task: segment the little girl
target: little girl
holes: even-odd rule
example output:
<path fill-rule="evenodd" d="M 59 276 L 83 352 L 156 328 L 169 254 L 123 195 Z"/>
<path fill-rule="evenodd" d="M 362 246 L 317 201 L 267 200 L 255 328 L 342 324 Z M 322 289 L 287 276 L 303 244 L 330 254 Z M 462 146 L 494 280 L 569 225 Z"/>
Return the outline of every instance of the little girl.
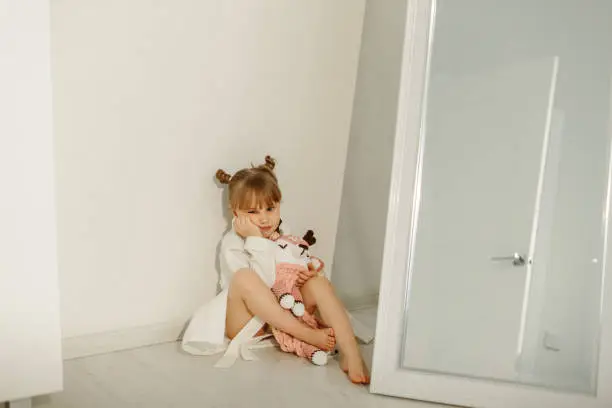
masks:
<path fill-rule="evenodd" d="M 183 348 L 193 354 L 212 354 L 228 348 L 227 354 L 234 348 L 234 354 L 238 353 L 238 344 L 250 341 L 253 336 L 263 334 L 266 325 L 274 327 L 323 350 L 331 351 L 337 343 L 341 354 L 341 366 L 353 383 L 369 384 L 369 375 L 365 366 L 352 328 L 344 307 L 335 294 L 330 282 L 312 270 L 301 275 L 298 282 L 306 308 L 311 313 L 318 312 L 326 328 L 317 330 L 305 325 L 281 307 L 270 289 L 275 279 L 275 253 L 277 244 L 273 241 L 280 229 L 280 206 L 282 195 L 274 171 L 275 161 L 267 156 L 265 164 L 257 167 L 244 169 L 231 176 L 220 169 L 216 174 L 220 183 L 229 184 L 229 202 L 234 219 L 233 228 L 222 238 L 220 255 L 222 292 L 212 301 L 201 308 L 194 316 L 183 338 Z"/>

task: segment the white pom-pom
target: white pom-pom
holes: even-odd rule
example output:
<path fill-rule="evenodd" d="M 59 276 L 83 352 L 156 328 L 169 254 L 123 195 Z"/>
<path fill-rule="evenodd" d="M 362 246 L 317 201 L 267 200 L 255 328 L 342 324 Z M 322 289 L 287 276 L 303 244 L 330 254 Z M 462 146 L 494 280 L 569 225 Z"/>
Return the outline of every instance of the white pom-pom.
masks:
<path fill-rule="evenodd" d="M 282 308 L 288 310 L 292 309 L 294 307 L 295 303 L 295 299 L 292 295 L 288 294 L 285 294 L 280 297 L 279 302 Z"/>
<path fill-rule="evenodd" d="M 328 359 L 328 354 L 321 350 L 317 350 L 319 351 L 314 352 L 311 357 L 311 362 L 316 365 L 318 366 L 322 366 L 327 365 Z"/>
<path fill-rule="evenodd" d="M 294 316 L 298 317 L 302 317 L 305 313 L 305 307 L 303 303 L 301 302 L 295 302 L 295 303 L 291 309 Z"/>

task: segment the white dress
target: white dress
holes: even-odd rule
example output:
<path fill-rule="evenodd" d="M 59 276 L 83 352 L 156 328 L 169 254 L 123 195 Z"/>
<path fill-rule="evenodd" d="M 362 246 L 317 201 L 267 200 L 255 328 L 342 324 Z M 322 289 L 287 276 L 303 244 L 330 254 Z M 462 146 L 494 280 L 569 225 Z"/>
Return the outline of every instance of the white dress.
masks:
<path fill-rule="evenodd" d="M 221 292 L 214 298 L 200 307 L 193 316 L 183 336 L 182 343 L 183 350 L 193 355 L 212 355 L 226 351 L 224 357 L 217 363 L 217 367 L 230 367 L 239 355 L 248 360 L 252 360 L 256 357 L 249 351 L 253 346 L 269 336 L 253 338 L 265 323 L 255 316 L 231 342 L 225 335 L 225 325 L 228 289 L 233 274 L 240 269 L 248 268 L 256 272 L 269 287 L 273 285 L 275 278 L 275 256 L 277 245 L 274 241 L 259 237 L 249 237 L 245 240 L 236 234 L 232 228 L 223 238 L 220 250 L 220 282 Z"/>

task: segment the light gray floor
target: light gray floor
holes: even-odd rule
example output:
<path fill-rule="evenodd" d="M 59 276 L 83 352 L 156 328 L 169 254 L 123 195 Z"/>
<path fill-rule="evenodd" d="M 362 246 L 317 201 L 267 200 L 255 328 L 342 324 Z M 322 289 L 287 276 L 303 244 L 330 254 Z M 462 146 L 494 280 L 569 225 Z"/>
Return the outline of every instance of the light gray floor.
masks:
<path fill-rule="evenodd" d="M 204 408 L 219 407 L 252 407 L 313 408 L 375 407 L 380 408 L 413 408 L 434 406 L 425 403 L 370 395 L 367 388 L 353 385 L 347 379 L 335 360 L 325 367 L 316 367 L 305 361 L 273 349 L 255 351 L 262 360 L 254 362 L 238 361 L 231 369 L 223 370 L 212 368 L 217 357 L 194 357 L 180 352 L 177 342 L 155 346 L 67 361 L 64 368 L 65 385 L 63 393 L 35 399 L 33 406 L 37 408 L 69 408 L 200 407 Z M 361 311 L 354 315 L 365 323 L 374 325 L 374 311 Z M 373 346 L 364 346 L 364 354 L 370 359 Z"/>

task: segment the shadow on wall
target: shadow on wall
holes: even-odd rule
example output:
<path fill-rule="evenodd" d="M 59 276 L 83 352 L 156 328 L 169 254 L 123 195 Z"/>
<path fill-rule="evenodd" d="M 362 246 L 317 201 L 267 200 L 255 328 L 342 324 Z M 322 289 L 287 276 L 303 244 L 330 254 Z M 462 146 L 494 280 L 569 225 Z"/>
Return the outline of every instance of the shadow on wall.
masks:
<path fill-rule="evenodd" d="M 403 0 L 367 1 L 352 119 L 343 187 L 332 280 L 340 295 L 349 308 L 367 307 L 377 303 L 380 279 L 394 141 L 407 1 Z"/>
<path fill-rule="evenodd" d="M 230 209 L 228 193 L 224 191 L 224 194 L 222 194 L 221 203 L 221 213 L 226 222 L 227 226 L 220 238 L 216 248 L 215 255 L 215 269 L 218 275 L 220 273 L 220 256 L 222 239 L 225 234 L 232 228 L 232 219 L 233 219 Z M 227 189 L 227 186 L 224 185 L 217 180 L 216 175 L 213 175 L 213 182 L 218 185 L 219 188 Z M 217 293 L 221 292 L 220 281 L 219 279 L 217 282 Z"/>
<path fill-rule="evenodd" d="M 221 204 L 220 210 L 221 216 L 225 219 L 227 226 L 226 228 L 220 236 L 215 251 L 215 271 L 217 275 L 216 290 L 216 294 L 220 293 L 222 289 L 220 285 L 220 255 L 223 236 L 232 228 L 232 220 L 231 211 L 229 211 L 229 199 L 228 194 L 225 193 L 221 195 L 220 205 Z M 191 319 L 191 315 L 190 318 L 185 322 L 181 331 L 176 341 L 181 341 L 188 326 Z M 215 173 L 212 177 L 211 181 L 217 185 L 221 189 L 227 188 L 225 185 L 219 182 Z"/>

